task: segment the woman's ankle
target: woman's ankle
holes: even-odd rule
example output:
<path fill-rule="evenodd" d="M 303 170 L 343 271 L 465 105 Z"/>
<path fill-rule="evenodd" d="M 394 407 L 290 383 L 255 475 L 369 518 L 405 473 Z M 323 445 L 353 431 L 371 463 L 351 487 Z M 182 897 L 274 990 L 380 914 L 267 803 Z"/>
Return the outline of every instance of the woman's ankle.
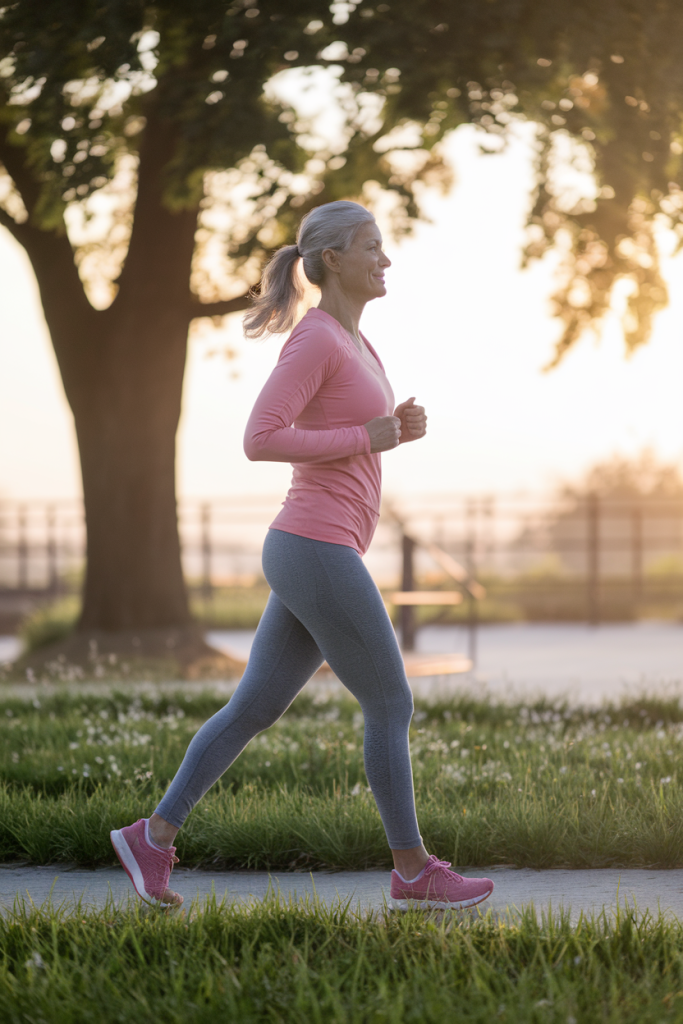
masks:
<path fill-rule="evenodd" d="M 410 881 L 416 878 L 424 868 L 429 860 L 429 856 L 423 845 L 407 850 L 391 850 L 395 869 L 405 881 Z"/>
<path fill-rule="evenodd" d="M 175 838 L 179 829 L 166 821 L 155 812 L 149 819 L 149 836 L 154 844 L 160 847 L 167 848 L 173 846 Z"/>

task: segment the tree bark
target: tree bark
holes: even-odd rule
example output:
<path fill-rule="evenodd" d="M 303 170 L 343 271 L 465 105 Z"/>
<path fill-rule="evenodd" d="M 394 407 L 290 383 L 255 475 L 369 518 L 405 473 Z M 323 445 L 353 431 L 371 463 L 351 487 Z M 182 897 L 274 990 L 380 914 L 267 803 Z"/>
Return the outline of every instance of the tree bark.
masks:
<path fill-rule="evenodd" d="M 175 282 L 179 265 L 187 262 L 177 238 L 140 273 L 134 289 L 120 291 L 112 308 L 98 313 L 87 301 L 79 282 L 67 238 L 40 232 L 40 239 L 24 240 L 35 271 L 66 394 L 74 417 L 80 456 L 87 534 L 87 563 L 80 628 L 113 630 L 187 624 L 190 619 L 181 566 L 175 501 L 175 437 L 180 411 L 188 327 L 186 289 L 171 295 L 157 281 Z M 71 272 L 78 287 L 71 287 Z"/>
<path fill-rule="evenodd" d="M 80 628 L 112 630 L 186 625 L 191 620 L 182 573 L 176 513 L 175 482 L 175 437 L 180 411 L 187 324 L 160 314 L 158 324 L 151 324 L 147 314 L 122 335 L 123 327 L 117 323 L 111 336 L 104 340 L 105 355 L 119 357 L 106 359 L 96 379 L 84 383 L 85 394 L 79 394 L 73 406 L 80 453 L 87 529 L 87 567 Z"/>
<path fill-rule="evenodd" d="M 173 213 L 163 203 L 164 169 L 172 155 L 175 140 L 170 126 L 149 119 L 141 149 L 134 226 L 117 296 L 104 318 L 104 336 L 89 340 L 98 353 L 73 390 L 71 400 L 80 450 L 87 529 L 87 570 L 80 628 L 113 630 L 185 626 L 191 621 L 182 571 L 175 496 L 175 439 L 180 412 L 189 319 L 187 311 L 197 208 Z"/>

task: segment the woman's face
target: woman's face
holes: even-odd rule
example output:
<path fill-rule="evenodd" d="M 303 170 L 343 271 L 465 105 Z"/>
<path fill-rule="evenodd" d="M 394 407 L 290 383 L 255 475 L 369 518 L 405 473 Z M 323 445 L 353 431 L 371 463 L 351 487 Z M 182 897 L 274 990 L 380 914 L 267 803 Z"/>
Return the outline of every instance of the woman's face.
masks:
<path fill-rule="evenodd" d="M 351 245 L 344 253 L 326 249 L 325 255 L 334 258 L 326 261 L 329 271 L 333 272 L 343 292 L 350 297 L 365 302 L 385 295 L 384 271 L 392 264 L 382 249 L 382 236 L 375 221 L 364 222 L 358 229 Z"/>

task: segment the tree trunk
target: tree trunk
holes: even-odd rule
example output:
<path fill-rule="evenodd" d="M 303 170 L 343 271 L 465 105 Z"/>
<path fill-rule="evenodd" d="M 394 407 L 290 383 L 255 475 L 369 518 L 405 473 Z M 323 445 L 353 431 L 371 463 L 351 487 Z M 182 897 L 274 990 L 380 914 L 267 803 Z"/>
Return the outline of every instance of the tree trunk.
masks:
<path fill-rule="evenodd" d="M 175 482 L 175 437 L 180 411 L 187 327 L 185 322 L 151 324 L 145 314 L 134 333 L 127 333 L 123 340 L 116 336 L 104 346 L 117 355 L 88 387 L 88 393 L 73 403 L 81 461 L 87 532 L 87 567 L 80 628 L 114 630 L 183 626 L 191 621 L 182 573 L 176 513 Z"/>
<path fill-rule="evenodd" d="M 155 119 L 151 110 L 140 151 L 137 198 L 129 250 L 118 283 L 118 294 L 109 309 L 83 319 L 65 305 L 65 295 L 44 295 L 45 310 L 74 418 L 80 452 L 87 531 L 87 568 L 80 630 L 116 630 L 187 626 L 190 618 L 181 565 L 175 497 L 175 438 L 180 412 L 188 329 L 191 317 L 189 285 L 198 207 L 173 212 L 163 203 L 164 169 L 173 155 L 175 139 L 171 125 Z"/>

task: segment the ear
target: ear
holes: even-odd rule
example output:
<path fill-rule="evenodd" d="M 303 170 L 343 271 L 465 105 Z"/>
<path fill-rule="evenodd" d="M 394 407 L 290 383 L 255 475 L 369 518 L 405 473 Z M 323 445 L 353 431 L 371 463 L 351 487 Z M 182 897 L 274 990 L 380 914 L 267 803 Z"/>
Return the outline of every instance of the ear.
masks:
<path fill-rule="evenodd" d="M 338 251 L 331 248 L 327 248 L 322 251 L 321 256 L 326 269 L 334 273 L 339 273 L 341 265 L 340 255 Z"/>

